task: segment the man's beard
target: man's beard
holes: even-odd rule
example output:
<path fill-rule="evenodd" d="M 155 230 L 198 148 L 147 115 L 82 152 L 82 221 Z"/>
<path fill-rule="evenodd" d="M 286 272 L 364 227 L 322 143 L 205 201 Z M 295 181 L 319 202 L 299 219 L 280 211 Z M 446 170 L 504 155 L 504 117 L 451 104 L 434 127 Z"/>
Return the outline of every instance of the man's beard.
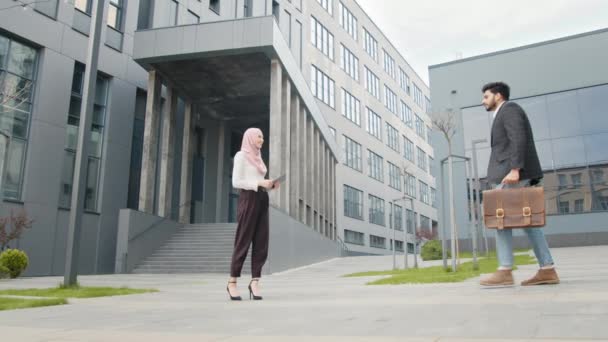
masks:
<path fill-rule="evenodd" d="M 489 112 L 494 111 L 496 107 L 496 104 L 494 104 L 494 105 L 490 107 L 486 107 L 486 111 Z"/>

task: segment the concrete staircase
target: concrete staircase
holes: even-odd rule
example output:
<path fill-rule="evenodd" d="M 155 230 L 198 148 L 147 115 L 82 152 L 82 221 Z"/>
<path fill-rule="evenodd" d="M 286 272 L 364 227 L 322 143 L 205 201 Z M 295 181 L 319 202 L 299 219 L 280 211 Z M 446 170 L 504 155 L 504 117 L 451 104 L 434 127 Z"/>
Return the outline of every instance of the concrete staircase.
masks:
<path fill-rule="evenodd" d="M 196 224 L 186 225 L 180 229 L 158 250 L 135 269 L 132 273 L 229 273 L 235 233 L 237 224 L 229 223 L 216 223 L 214 224 Z M 243 273 L 250 274 L 250 251 L 243 267 Z"/>

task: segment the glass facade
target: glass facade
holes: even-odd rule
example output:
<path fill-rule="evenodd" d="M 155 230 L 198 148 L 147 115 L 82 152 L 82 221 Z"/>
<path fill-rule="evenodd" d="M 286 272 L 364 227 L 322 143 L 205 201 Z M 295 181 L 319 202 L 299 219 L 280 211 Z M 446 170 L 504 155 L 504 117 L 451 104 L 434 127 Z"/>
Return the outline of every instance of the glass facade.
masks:
<path fill-rule="evenodd" d="M 36 87 L 36 67 L 38 56 L 37 50 L 5 36 L 0 33 L 0 129 L 11 137 L 8 148 L 7 159 L 4 163 L 5 173 L 2 185 L 5 199 L 21 200 L 24 173 L 25 158 L 29 137 L 30 122 L 33 104 L 34 91 Z"/>
<path fill-rule="evenodd" d="M 591 87 L 571 90 L 563 92 L 511 100 L 523 106 L 531 123 L 537 150 L 544 173 L 544 180 L 547 214 L 565 214 L 598 211 L 608 211 L 608 185 L 605 175 L 608 171 L 608 111 L 602 103 L 608 96 L 608 85 L 600 85 Z M 490 153 L 490 131 L 493 117 L 491 112 L 487 112 L 482 106 L 466 108 L 462 110 L 466 152 L 468 156 L 472 155 L 471 141 L 477 139 L 487 139 L 487 143 L 477 145 L 478 170 L 480 178 L 486 177 Z"/>

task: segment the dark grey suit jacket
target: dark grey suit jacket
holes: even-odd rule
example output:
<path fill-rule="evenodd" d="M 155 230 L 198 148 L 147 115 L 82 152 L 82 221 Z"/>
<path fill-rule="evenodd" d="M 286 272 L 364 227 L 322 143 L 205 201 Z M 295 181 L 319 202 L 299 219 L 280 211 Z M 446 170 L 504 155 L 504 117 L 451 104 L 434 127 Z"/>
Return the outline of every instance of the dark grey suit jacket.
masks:
<path fill-rule="evenodd" d="M 489 162 L 487 175 L 489 183 L 500 183 L 511 169 L 520 168 L 520 180 L 529 179 L 535 182 L 543 177 L 541 166 L 535 146 L 532 130 L 528 117 L 522 108 L 517 104 L 513 102 L 507 102 L 502 105 L 493 122 L 491 134 L 491 154 Z"/>

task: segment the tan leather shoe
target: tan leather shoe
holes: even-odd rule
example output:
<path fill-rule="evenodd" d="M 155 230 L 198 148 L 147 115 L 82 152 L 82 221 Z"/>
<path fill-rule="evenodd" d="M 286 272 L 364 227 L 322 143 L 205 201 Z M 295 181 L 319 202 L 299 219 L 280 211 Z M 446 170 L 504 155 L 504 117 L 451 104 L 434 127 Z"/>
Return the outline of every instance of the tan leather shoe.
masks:
<path fill-rule="evenodd" d="M 496 272 L 483 276 L 480 280 L 480 285 L 487 286 L 507 286 L 514 285 L 514 281 L 511 270 L 497 270 Z"/>
<path fill-rule="evenodd" d="M 554 268 L 549 269 L 541 269 L 531 278 L 522 282 L 521 285 L 524 286 L 540 285 L 555 284 L 559 284 L 560 282 L 558 275 Z"/>

